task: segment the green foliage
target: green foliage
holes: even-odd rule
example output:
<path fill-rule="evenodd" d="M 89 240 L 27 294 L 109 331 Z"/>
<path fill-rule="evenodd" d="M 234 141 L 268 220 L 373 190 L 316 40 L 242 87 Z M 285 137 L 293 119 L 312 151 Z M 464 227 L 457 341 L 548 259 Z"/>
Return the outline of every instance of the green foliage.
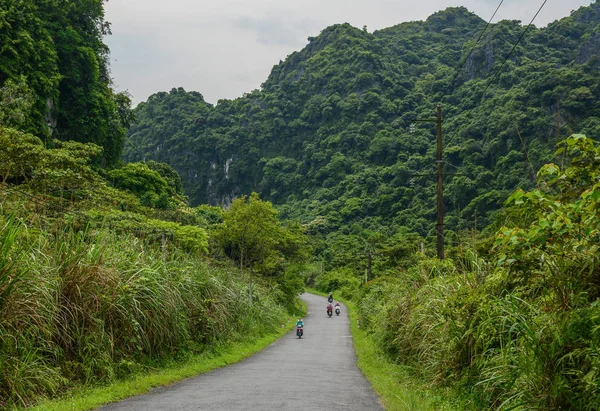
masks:
<path fill-rule="evenodd" d="M 108 72 L 108 49 L 102 42 L 103 36 L 110 33 L 108 23 L 104 21 L 103 0 L 89 0 L 77 2 L 67 2 L 55 0 L 27 0 L 16 2 L 8 0 L 1 0 L 0 5 L 2 12 L 0 19 L 0 120 L 0 126 L 16 126 L 45 140 L 51 134 L 64 141 L 90 142 L 103 147 L 103 163 L 113 165 L 119 161 L 127 128 L 132 119 L 130 97 L 125 93 L 115 93 L 111 88 L 111 82 Z"/>
<path fill-rule="evenodd" d="M 108 177 L 116 188 L 127 190 L 140 197 L 142 204 L 149 207 L 164 208 L 168 208 L 168 200 L 169 194 L 174 192 L 165 178 L 162 177 L 160 173 L 150 168 L 144 163 L 129 163 L 119 168 L 108 171 Z"/>
<path fill-rule="evenodd" d="M 273 275 L 282 271 L 284 260 L 299 261 L 308 258 L 308 252 L 307 241 L 300 226 L 296 225 L 283 226 L 277 219 L 277 212 L 273 207 L 271 203 L 262 201 L 254 192 L 250 197 L 243 196 L 233 201 L 230 208 L 223 213 L 223 222 L 215 231 L 215 237 L 228 256 L 239 263 L 241 269 L 252 267 L 256 272 L 268 275 Z"/>
<path fill-rule="evenodd" d="M 387 353 L 428 381 L 461 389 L 477 409 L 571 409 L 594 410 L 600 405 L 600 374 L 598 329 L 600 330 L 598 254 L 598 185 L 600 181 L 600 149 L 595 141 L 579 134 L 560 142 L 557 155 L 565 155 L 565 167 L 547 163 L 538 173 L 538 188 L 529 191 L 517 190 L 509 198 L 501 219 L 506 225 L 497 231 L 494 244 L 490 242 L 489 263 L 474 253 L 457 254 L 454 261 L 421 260 L 418 264 L 393 277 L 381 277 L 361 287 L 359 302 L 362 322 Z"/>
<path fill-rule="evenodd" d="M 277 218 L 277 212 L 270 202 L 262 201 L 255 192 L 248 197 L 243 196 L 234 200 L 230 208 L 221 214 L 222 223 L 213 226 L 212 232 L 215 240 L 216 246 L 240 266 L 240 270 L 250 269 L 250 282 L 254 272 L 270 279 L 274 290 L 278 290 L 279 302 L 292 311 L 295 307 L 295 298 L 303 289 L 304 285 L 301 274 L 304 263 L 308 260 L 310 251 L 307 238 L 302 227 L 298 224 L 290 223 L 282 225 Z M 206 214 L 210 213 L 210 209 L 206 206 L 202 211 Z"/>
<path fill-rule="evenodd" d="M 343 24 L 326 28 L 305 47 L 274 67 L 261 89 L 213 106 L 181 88 L 153 95 L 136 109 L 137 119 L 124 142 L 125 128 L 133 122 L 129 96 L 110 89 L 108 51 L 101 38 L 109 32 L 101 0 L 74 2 L 0 0 L 0 169 L 2 204 L 0 225 L 0 406 L 29 403 L 39 395 L 54 395 L 73 382 L 107 381 L 218 342 L 236 340 L 243 333 L 257 336 L 274 329 L 285 305 L 292 308 L 304 278 L 319 289 L 358 299 L 362 324 L 386 353 L 430 383 L 462 389 L 477 409 L 600 409 L 600 298 L 599 250 L 600 152 L 595 141 L 577 134 L 551 149 L 563 134 L 600 132 L 597 30 L 600 18 L 598 1 L 545 28 L 530 30 L 495 84 L 487 83 L 523 29 L 517 21 L 502 21 L 492 26 L 456 78 L 454 69 L 486 22 L 462 8 L 449 8 L 421 22 L 405 23 L 372 33 Z M 455 175 L 445 177 L 446 240 L 453 260 L 429 260 L 434 233 L 435 180 L 427 176 L 435 164 L 434 131 L 427 123 L 410 124 L 414 118 L 428 118 L 440 100 L 444 105 L 445 162 Z M 462 235 L 501 226 L 496 236 L 479 242 L 486 259 L 462 247 L 479 239 Z M 125 160 L 142 162 L 116 167 L 125 143 Z M 211 204 L 188 209 L 182 186 L 195 204 Z M 245 268 L 258 274 L 250 291 Z M 305 232 L 309 234 L 315 261 L 306 266 L 310 249 Z M 305 223 L 280 223 L 279 216 Z M 239 272 L 229 266 L 228 258 L 240 266 Z M 213 205 L 232 205 L 223 212 Z"/>
<path fill-rule="evenodd" d="M 295 222 L 282 226 L 272 205 L 251 197 L 251 212 L 258 212 L 255 226 L 266 231 L 244 238 L 257 239 L 246 250 L 244 262 L 254 263 L 261 274 L 252 284 L 253 302 L 249 301 L 246 273 L 234 269 L 207 230 L 235 221 L 215 206 L 188 207 L 180 176 L 168 164 L 152 161 L 119 165 L 126 129 L 133 120 L 130 96 L 112 91 L 108 68 L 108 50 L 101 40 L 110 30 L 104 19 L 103 0 L 64 2 L 53 0 L 0 1 L 0 409 L 30 405 L 41 397 L 61 395 L 75 386 L 103 383 L 244 339 L 256 339 L 267 334 L 277 334 L 286 307 L 295 309 L 303 284 L 299 273 L 309 251 L 302 227 Z"/>
<path fill-rule="evenodd" d="M 231 269 L 216 269 L 186 253 L 170 247 L 167 254 L 162 248 L 143 238 L 104 229 L 81 231 L 59 223 L 46 233 L 40 226 L 28 225 L 14 215 L 1 214 L 0 219 L 0 401 L 0 406 L 28 405 L 40 395 L 53 395 L 77 383 L 106 382 L 149 367 L 155 367 L 165 360 L 182 358 L 191 353 L 205 351 L 215 344 L 261 336 L 278 328 L 283 311 L 276 301 L 280 299 L 279 292 L 258 280 L 253 288 L 257 297 L 251 306 L 247 299 L 247 284 Z M 180 242 L 197 240 L 198 231 L 184 226 L 178 234 Z"/>
<path fill-rule="evenodd" d="M 213 226 L 219 224 L 223 222 L 223 210 L 218 207 L 206 205 L 201 205 L 193 209 L 195 214 L 200 218 L 205 227 Z"/>
<path fill-rule="evenodd" d="M 180 173 L 191 204 L 227 205 L 238 196 L 255 192 L 275 205 L 283 218 L 299 220 L 306 225 L 321 220 L 320 233 L 323 237 L 340 231 L 354 236 L 353 223 L 362 229 L 391 235 L 405 226 L 422 237 L 428 250 L 435 240 L 435 129 L 432 123 L 411 123 L 414 118 L 433 118 L 436 104 L 442 102 L 444 119 L 445 207 L 448 245 L 458 246 L 458 232 L 480 230 L 494 222 L 506 198 L 518 187 L 528 191 L 536 184 L 533 170 L 557 159 L 553 147 L 560 137 L 576 132 L 596 136 L 600 129 L 600 119 L 597 107 L 599 68 L 596 26 L 600 23 L 598 1 L 544 28 L 531 28 L 506 64 L 500 76 L 481 96 L 485 88 L 524 29 L 517 21 L 504 21 L 491 25 L 455 79 L 455 70 L 462 58 L 466 58 L 485 22 L 464 8 L 450 8 L 430 16 L 426 21 L 405 23 L 370 33 L 346 24 L 330 26 L 309 40 L 308 45 L 275 66 L 261 88 L 234 100 L 220 100 L 214 107 L 204 102 L 200 94 L 179 89 L 155 94 L 135 110 L 139 121 L 130 129 L 124 159 L 135 161 L 152 159 L 170 164 Z"/>
<path fill-rule="evenodd" d="M 45 149 L 39 138 L 9 128 L 0 128 L 0 159 L 2 163 L 0 167 L 0 176 L 3 182 L 25 183 L 29 188 L 70 200 L 79 199 L 85 195 L 85 191 L 100 183 L 101 178 L 90 166 L 91 162 L 102 153 L 102 149 L 94 144 L 85 144 L 74 142 L 67 142 L 55 141 L 52 149 Z"/>
<path fill-rule="evenodd" d="M 344 298 L 352 298 L 356 290 L 361 283 L 360 279 L 354 276 L 351 270 L 347 269 L 340 269 L 336 270 L 332 270 L 317 277 L 316 284 L 317 289 L 323 292 L 331 292 L 336 291 Z"/>
<path fill-rule="evenodd" d="M 599 248 L 600 236 L 600 149 L 594 141 L 581 135 L 574 135 L 560 144 L 557 154 L 564 154 L 573 159 L 563 171 L 555 164 L 547 164 L 538 172 L 540 188 L 529 192 L 517 191 L 507 201 L 513 207 L 508 210 L 518 222 L 522 220 L 527 226 L 503 227 L 497 241 L 500 263 L 510 266 L 516 284 L 533 282 L 537 272 L 548 270 L 551 275 L 546 278 L 542 277 L 536 286 L 551 287 L 560 306 L 565 309 L 572 307 L 572 300 L 577 298 L 577 292 L 585 292 L 591 301 L 600 297 Z"/>
<path fill-rule="evenodd" d="M 35 171 L 39 163 L 39 159 L 43 150 L 43 144 L 40 139 L 30 134 L 24 133 L 11 128 L 0 128 L 0 174 L 2 182 L 11 181 L 21 181 L 27 178 L 32 178 Z"/>
<path fill-rule="evenodd" d="M 137 236 L 162 247 L 163 252 L 176 252 L 178 248 L 197 255 L 206 254 L 208 251 L 208 236 L 206 230 L 200 227 L 161 220 L 151 219 L 139 214 L 118 211 L 100 212 L 92 210 L 88 213 L 90 217 L 90 221 L 95 223 L 96 226 L 109 228 L 113 231 L 125 234 L 129 233 L 133 233 Z M 175 250 L 170 247 L 171 241 L 177 247 Z"/>
<path fill-rule="evenodd" d="M 25 127 L 28 120 L 28 116 L 32 109 L 34 103 L 32 93 L 27 84 L 24 75 L 16 79 L 8 79 L 0 89 L 0 125 L 7 127 Z"/>
<path fill-rule="evenodd" d="M 179 175 L 172 167 L 165 163 L 159 163 L 151 160 L 145 163 L 148 167 L 148 168 L 159 173 L 161 177 L 165 179 L 168 185 L 167 190 L 171 196 L 178 195 L 183 196 L 183 188 L 181 178 Z"/>

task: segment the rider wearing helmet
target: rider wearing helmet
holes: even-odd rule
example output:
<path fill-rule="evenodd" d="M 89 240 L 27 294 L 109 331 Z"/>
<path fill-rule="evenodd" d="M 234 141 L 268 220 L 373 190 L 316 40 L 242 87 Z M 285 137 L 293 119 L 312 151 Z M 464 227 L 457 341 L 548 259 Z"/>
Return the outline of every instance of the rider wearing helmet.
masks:
<path fill-rule="evenodd" d="M 328 298 L 328 302 L 331 303 L 333 302 L 333 297 L 332 292 L 329 292 Z"/>

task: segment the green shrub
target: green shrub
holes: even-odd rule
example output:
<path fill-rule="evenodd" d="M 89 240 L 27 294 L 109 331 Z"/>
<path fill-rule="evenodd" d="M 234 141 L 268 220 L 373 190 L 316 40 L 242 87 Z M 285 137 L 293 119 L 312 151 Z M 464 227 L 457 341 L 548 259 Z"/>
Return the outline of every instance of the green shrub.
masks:
<path fill-rule="evenodd" d="M 73 384 L 109 381 L 168 359 L 177 359 L 221 343 L 260 336 L 277 328 L 284 313 L 278 301 L 280 297 L 266 281 L 255 280 L 253 291 L 255 298 L 253 304 L 249 302 L 247 280 L 230 268 L 213 269 L 186 250 L 205 246 L 205 231 L 197 227 L 173 227 L 175 239 L 182 247 L 172 247 L 164 254 L 162 246 L 139 236 L 101 228 L 76 230 L 70 225 L 58 224 L 44 231 L 0 213 L 0 379 L 0 406 L 27 405 L 40 396 L 51 396 Z"/>
<path fill-rule="evenodd" d="M 357 290 L 361 283 L 360 279 L 356 278 L 350 269 L 343 268 L 326 272 L 318 276 L 315 283 L 317 290 L 324 292 L 337 292 L 344 298 L 351 299 L 356 294 Z"/>

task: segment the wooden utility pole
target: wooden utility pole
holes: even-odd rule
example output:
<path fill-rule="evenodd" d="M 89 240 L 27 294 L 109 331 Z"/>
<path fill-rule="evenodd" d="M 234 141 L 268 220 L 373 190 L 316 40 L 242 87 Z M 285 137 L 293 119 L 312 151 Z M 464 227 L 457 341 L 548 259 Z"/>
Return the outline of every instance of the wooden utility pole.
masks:
<path fill-rule="evenodd" d="M 437 114 L 436 119 L 414 119 L 413 122 L 435 122 L 437 126 L 437 154 L 436 158 L 437 168 L 437 222 L 436 226 L 437 244 L 437 255 L 439 259 L 444 259 L 444 234 L 443 211 L 443 172 L 442 149 L 442 104 L 437 104 Z"/>
<path fill-rule="evenodd" d="M 444 259 L 444 233 L 443 210 L 443 172 L 442 149 L 442 104 L 437 104 L 437 117 L 436 121 L 437 129 L 437 223 L 436 227 L 437 237 L 437 255 L 439 259 Z"/>

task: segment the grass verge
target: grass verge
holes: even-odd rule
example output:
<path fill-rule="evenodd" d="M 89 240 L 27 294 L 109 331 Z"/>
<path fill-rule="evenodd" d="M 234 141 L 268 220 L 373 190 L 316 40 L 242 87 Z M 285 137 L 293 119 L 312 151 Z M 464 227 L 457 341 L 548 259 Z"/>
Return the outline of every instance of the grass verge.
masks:
<path fill-rule="evenodd" d="M 348 310 L 350 318 L 350 326 L 357 358 L 357 364 L 380 398 L 386 410 L 397 411 L 461 410 L 466 408 L 458 399 L 454 399 L 450 390 L 432 388 L 425 383 L 411 376 L 407 368 L 393 362 L 379 350 L 376 343 L 369 333 L 359 327 L 358 311 L 353 302 L 340 298 L 334 298 L 345 304 Z M 307 292 L 326 297 L 328 294 L 307 288 Z"/>
<path fill-rule="evenodd" d="M 46 400 L 27 410 L 32 411 L 84 411 L 93 409 L 97 407 L 133 396 L 145 393 L 156 387 L 168 385 L 212 370 L 236 363 L 262 350 L 277 340 L 292 329 L 295 324 L 295 318 L 289 316 L 276 333 L 267 335 L 257 340 L 239 342 L 205 353 L 195 356 L 184 363 L 177 363 L 171 366 L 150 373 L 140 374 L 100 387 L 83 387 L 72 391 L 68 397 L 57 400 Z M 302 302 L 303 317 L 306 312 L 306 304 Z"/>

